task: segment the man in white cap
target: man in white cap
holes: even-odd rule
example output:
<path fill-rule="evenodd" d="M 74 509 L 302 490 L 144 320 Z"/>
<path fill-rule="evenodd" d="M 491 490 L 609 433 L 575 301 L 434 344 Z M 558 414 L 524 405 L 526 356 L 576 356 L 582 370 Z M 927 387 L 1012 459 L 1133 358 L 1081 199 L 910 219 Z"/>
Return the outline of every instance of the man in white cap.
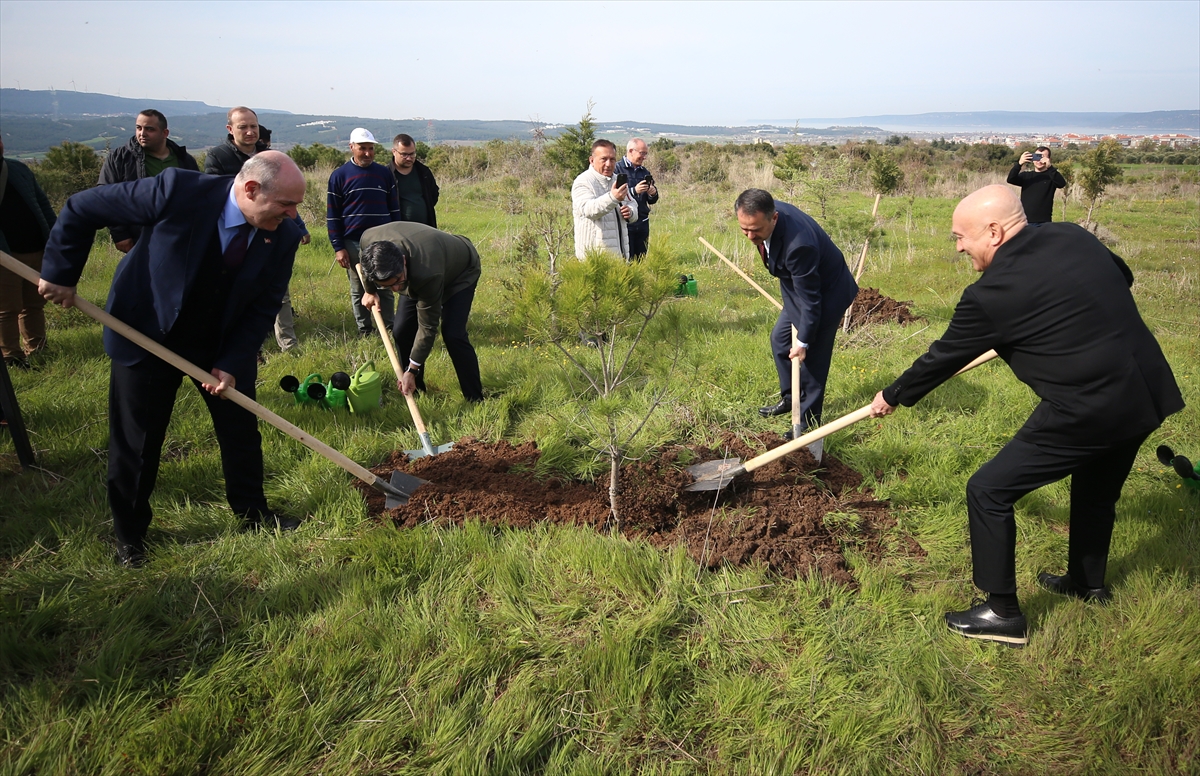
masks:
<path fill-rule="evenodd" d="M 388 168 L 374 162 L 376 141 L 371 132 L 363 128 L 356 128 L 351 133 L 349 146 L 353 158 L 331 173 L 328 183 L 327 206 L 327 226 L 329 239 L 339 265 L 346 269 L 350 284 L 351 299 L 356 325 L 361 336 L 374 336 L 371 312 L 361 305 L 363 288 L 356 269 L 359 258 L 359 239 L 366 229 L 402 220 L 395 180 Z M 393 326 L 394 297 L 390 291 L 383 291 L 379 296 L 380 310 L 389 329 Z"/>

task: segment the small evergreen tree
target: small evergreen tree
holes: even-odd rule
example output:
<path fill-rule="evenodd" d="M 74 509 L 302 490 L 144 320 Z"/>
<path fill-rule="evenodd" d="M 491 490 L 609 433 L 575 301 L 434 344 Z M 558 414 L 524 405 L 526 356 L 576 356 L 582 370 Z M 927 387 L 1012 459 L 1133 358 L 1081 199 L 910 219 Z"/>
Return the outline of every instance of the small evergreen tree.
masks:
<path fill-rule="evenodd" d="M 553 345 L 564 357 L 572 373 L 583 378 L 575 420 L 588 437 L 582 443 L 608 460 L 610 508 L 613 526 L 620 531 L 621 507 L 620 468 L 627 459 L 627 452 L 665 396 L 669 380 L 663 377 L 661 388 L 648 390 L 644 369 L 655 355 L 666 351 L 678 355 L 680 347 L 663 347 L 662 342 L 678 337 L 681 330 L 678 307 L 668 307 L 659 321 L 654 321 L 673 294 L 679 280 L 674 256 L 668 252 L 666 239 L 652 240 L 645 260 L 630 263 L 604 250 L 590 251 L 584 261 L 567 261 L 555 275 L 540 268 L 528 269 L 519 283 L 511 285 L 513 316 L 533 340 Z M 649 408 L 639 413 L 632 408 L 638 403 Z M 590 347 L 577 347 L 582 336 Z"/>
<path fill-rule="evenodd" d="M 596 138 L 595 133 L 595 122 L 592 115 L 593 102 L 589 101 L 586 112 L 577 126 L 567 128 L 550 144 L 546 146 L 545 156 L 550 165 L 558 170 L 568 179 L 572 179 L 588 167 L 591 147 Z"/>
<path fill-rule="evenodd" d="M 890 154 L 880 153 L 872 156 L 868 165 L 870 172 L 871 186 L 880 195 L 887 196 L 896 192 L 903 183 L 904 173 Z"/>
<path fill-rule="evenodd" d="M 1122 177 L 1122 170 L 1118 163 L 1121 155 L 1121 147 L 1115 139 L 1107 139 L 1083 155 L 1080 160 L 1080 169 L 1075 175 L 1083 195 L 1088 201 L 1088 210 L 1084 225 L 1084 229 L 1092 226 L 1093 210 L 1109 185 Z"/>

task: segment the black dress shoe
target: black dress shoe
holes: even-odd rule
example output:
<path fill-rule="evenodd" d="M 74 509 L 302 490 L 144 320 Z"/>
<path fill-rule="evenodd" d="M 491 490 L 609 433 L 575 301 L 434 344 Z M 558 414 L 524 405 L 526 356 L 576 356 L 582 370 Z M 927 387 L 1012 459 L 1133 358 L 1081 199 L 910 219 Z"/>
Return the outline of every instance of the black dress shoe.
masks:
<path fill-rule="evenodd" d="M 271 512 L 261 517 L 247 518 L 243 519 L 244 530 L 251 531 L 265 530 L 287 532 L 296 530 L 302 524 L 299 519 Z"/>
<path fill-rule="evenodd" d="M 1038 576 L 1038 582 L 1045 589 L 1056 594 L 1073 596 L 1087 602 L 1092 602 L 1103 605 L 1111 601 L 1111 593 L 1106 587 L 1086 588 L 1076 585 L 1069 575 L 1053 575 L 1042 571 Z"/>
<path fill-rule="evenodd" d="M 1015 617 L 1001 617 L 995 613 L 987 602 L 978 600 L 972 608 L 962 612 L 950 612 L 945 614 L 946 623 L 951 630 L 967 638 L 994 641 L 1017 647 L 1021 647 L 1028 643 L 1026 618 L 1022 615 Z"/>
<path fill-rule="evenodd" d="M 791 398 L 786 398 L 774 405 L 760 407 L 758 411 L 762 417 L 772 417 L 787 414 L 791 412 Z"/>
<path fill-rule="evenodd" d="M 117 547 L 116 556 L 116 560 L 119 565 L 126 568 L 140 568 L 144 566 L 146 562 L 145 552 L 143 548 L 138 547 L 131 545 L 119 543 Z"/>

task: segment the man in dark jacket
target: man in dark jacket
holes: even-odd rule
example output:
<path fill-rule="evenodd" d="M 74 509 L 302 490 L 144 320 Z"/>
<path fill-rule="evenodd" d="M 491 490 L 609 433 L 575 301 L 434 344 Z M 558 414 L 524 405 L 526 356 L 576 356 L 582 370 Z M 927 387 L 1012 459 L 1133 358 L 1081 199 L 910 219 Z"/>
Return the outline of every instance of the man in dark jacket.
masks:
<path fill-rule="evenodd" d="M 170 140 L 166 116 L 155 109 L 147 109 L 137 115 L 135 127 L 135 134 L 126 145 L 109 152 L 100 173 L 98 184 L 108 184 L 128 182 L 154 176 L 166 169 L 174 167 L 195 171 L 200 171 L 196 161 L 183 147 Z M 110 225 L 110 234 L 116 248 L 124 253 L 131 249 L 141 233 L 140 225 Z"/>
<path fill-rule="evenodd" d="M 1048 147 L 1042 146 L 1037 148 L 1035 153 L 1024 152 L 1008 173 L 1007 183 L 1021 188 L 1020 199 L 1028 222 L 1036 224 L 1052 222 L 1055 190 L 1065 188 L 1067 183 L 1062 175 L 1051 163 L 1051 153 Z M 1031 162 L 1034 169 L 1030 171 L 1022 171 L 1022 166 Z"/>
<path fill-rule="evenodd" d="M 0 138 L 0 249 L 24 264 L 40 272 L 45 244 L 56 217 L 46 195 L 29 169 L 19 161 L 3 159 L 4 147 Z M 38 294 L 36 288 L 8 270 L 0 269 L 0 349 L 7 367 L 28 368 L 27 357 L 43 348 L 47 342 L 44 309 L 45 300 Z"/>
<path fill-rule="evenodd" d="M 780 385 L 781 402 L 758 410 L 763 417 L 782 415 L 791 411 L 791 358 L 801 361 L 801 425 L 806 429 L 820 425 L 824 395 L 836 333 L 843 315 L 857 294 L 857 286 L 842 253 L 813 218 L 792 205 L 774 200 L 767 191 L 749 188 L 736 199 L 735 209 L 740 228 L 755 245 L 769 273 L 779 279 L 784 306 L 770 336 Z M 818 443 L 809 449 L 819 461 L 824 446 Z M 792 345 L 792 327 L 796 329 L 797 346 Z"/>
<path fill-rule="evenodd" d="M 205 173 L 213 175 L 236 175 L 247 161 L 257 153 L 270 148 L 270 131 L 258 124 L 257 114 L 250 108 L 240 106 L 231 109 L 227 116 L 227 138 L 224 144 L 210 149 L 207 153 L 205 163 Z M 294 328 L 294 316 L 289 293 L 285 294 L 274 325 L 275 339 L 281 351 L 286 352 L 299 345 Z M 301 231 L 300 245 L 310 244 L 311 237 L 302 218 L 298 214 L 294 220 Z M 264 358 L 260 352 L 260 361 Z"/>
<path fill-rule="evenodd" d="M 248 107 L 240 106 L 231 109 L 227 115 L 227 137 L 224 143 L 208 150 L 205 161 L 205 173 L 216 175 L 236 175 L 247 160 L 256 153 L 267 149 L 270 145 L 260 137 L 261 131 L 256 113 Z"/>
<path fill-rule="evenodd" d="M 1040 404 L 1010 442 L 967 481 L 967 499 L 975 586 L 989 593 L 988 601 L 965 611 L 946 613 L 947 626 L 963 636 L 1018 645 L 1027 643 L 1027 626 L 1016 596 L 1014 505 L 1023 495 L 1071 475 L 1069 548 L 1066 575 L 1039 574 L 1039 584 L 1053 592 L 1102 603 L 1111 596 L 1104 582 L 1116 503 L 1142 441 L 1170 415 L 1185 406 L 1173 374 L 1154 336 L 1142 321 L 1130 290 L 1134 277 L 1124 262 L 1084 229 L 1068 223 L 1029 228 L 1016 194 L 1003 185 L 990 185 L 968 196 L 956 207 L 952 223 L 958 251 L 967 253 L 981 278 L 965 290 L 946 331 L 907 371 L 874 398 L 872 416 L 889 415 L 897 405 L 911 406 L 979 355 L 994 348 L 1017 376 L 1041 398 Z"/>
<path fill-rule="evenodd" d="M 268 150 L 247 163 L 235 179 L 175 169 L 155 178 L 84 191 L 68 199 L 47 244 L 39 293 L 65 308 L 75 304 L 75 288 L 87 261 L 97 228 L 126 217 L 148 229 L 117 267 L 109 289 L 108 313 L 211 373 L 211 381 L 196 384 L 213 420 L 230 507 L 246 526 L 294 530 L 300 521 L 273 513 L 266 504 L 261 438 L 255 416 L 234 402 L 222 401 L 222 393 L 232 387 L 254 399 L 257 370 L 255 355 L 276 313 L 289 280 L 300 235 L 293 219 L 306 188 L 302 173 L 286 155 Z M 109 329 L 104 329 L 104 346 L 110 357 L 108 493 L 120 563 L 133 567 L 144 563 L 144 539 L 152 517 L 150 501 L 159 467 L 161 451 L 183 373 Z"/>
<path fill-rule="evenodd" d="M 416 159 L 416 148 L 414 138 L 404 133 L 394 136 L 392 152 L 392 161 L 387 165 L 395 177 L 401 213 L 401 221 L 419 222 L 437 229 L 435 208 L 440 195 L 439 188 L 431 171 L 428 167 Z"/>
<path fill-rule="evenodd" d="M 365 230 L 361 243 L 361 261 L 367 284 L 362 303 L 369 308 L 378 303 L 377 292 L 385 287 L 398 295 L 393 333 L 400 361 L 406 366 L 398 387 L 406 395 L 425 390 L 423 367 L 431 351 L 440 325 L 444 343 L 455 369 L 463 395 L 470 402 L 480 402 L 484 399 L 477 356 L 468 336 L 467 325 L 481 271 L 480 257 L 473 244 L 465 237 L 444 232 L 413 222 L 394 222 Z"/>
<path fill-rule="evenodd" d="M 648 153 L 648 145 L 640 138 L 633 138 L 628 142 L 626 155 L 616 164 L 614 172 L 619 175 L 623 173 L 627 175 L 629 189 L 638 205 L 638 220 L 627 225 L 631 260 L 645 256 L 649 238 L 651 206 L 659 201 L 659 194 L 650 172 L 643 165 Z"/>

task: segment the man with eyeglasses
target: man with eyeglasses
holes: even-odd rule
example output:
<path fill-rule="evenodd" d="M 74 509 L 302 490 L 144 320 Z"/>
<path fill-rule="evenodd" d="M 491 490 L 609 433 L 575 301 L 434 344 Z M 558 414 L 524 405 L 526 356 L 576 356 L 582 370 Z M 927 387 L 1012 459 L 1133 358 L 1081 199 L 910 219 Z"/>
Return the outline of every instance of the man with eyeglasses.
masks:
<path fill-rule="evenodd" d="M 401 214 L 401 220 L 425 224 L 431 227 L 437 228 L 435 208 L 440 194 L 434 175 L 428 167 L 417 159 L 417 151 L 415 141 L 410 135 L 401 133 L 393 138 L 392 159 L 388 166 L 395 179 Z"/>
<path fill-rule="evenodd" d="M 361 302 L 368 310 L 378 304 L 378 292 L 385 289 L 396 294 L 397 303 L 393 331 L 399 360 L 407 366 L 397 386 L 406 395 L 425 390 L 424 369 L 440 326 L 444 343 L 455 369 L 463 395 L 469 402 L 480 402 L 484 399 L 477 356 L 468 336 L 467 325 L 481 272 L 480 257 L 474 245 L 464 236 L 450 234 L 416 222 L 394 222 L 365 230 L 361 239 L 360 262 L 368 281 Z"/>

